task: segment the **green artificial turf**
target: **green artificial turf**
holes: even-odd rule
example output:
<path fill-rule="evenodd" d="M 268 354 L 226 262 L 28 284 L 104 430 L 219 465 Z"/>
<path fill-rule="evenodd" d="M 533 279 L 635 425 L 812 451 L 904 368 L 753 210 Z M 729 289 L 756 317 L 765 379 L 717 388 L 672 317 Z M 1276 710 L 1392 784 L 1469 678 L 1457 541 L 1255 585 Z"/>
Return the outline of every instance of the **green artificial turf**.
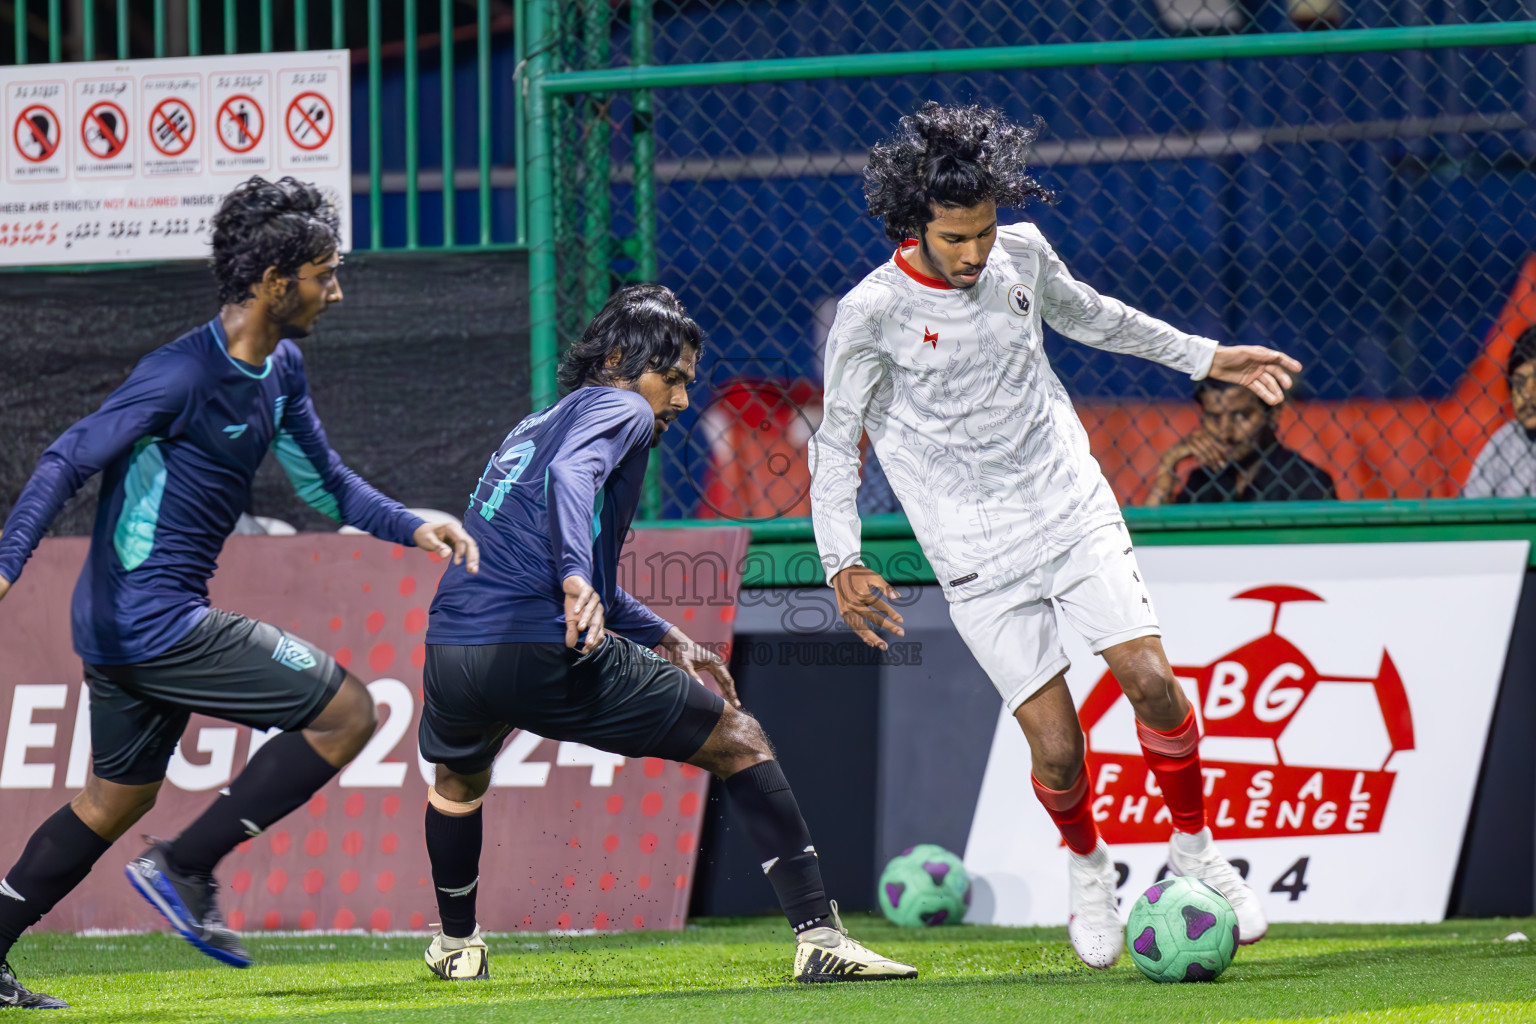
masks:
<path fill-rule="evenodd" d="M 824 1022 L 1130 1022 L 1387 1021 L 1536 1023 L 1536 953 L 1531 942 L 1502 941 L 1512 931 L 1536 935 L 1536 920 L 1484 920 L 1413 926 L 1276 925 L 1264 942 L 1241 950 L 1235 964 L 1214 984 L 1158 985 L 1144 980 L 1127 958 L 1111 971 L 1095 972 L 1077 963 L 1061 930 L 960 926 L 906 932 L 873 917 L 848 918 L 855 936 L 883 953 L 919 966 L 923 976 L 915 981 L 805 986 L 790 982 L 793 945 L 781 920 L 705 920 L 681 933 L 651 932 L 595 936 L 491 935 L 492 977 L 488 982 L 448 984 L 431 978 L 420 958 L 428 939 L 420 936 L 247 936 L 258 965 L 245 971 L 222 967 L 166 933 L 90 938 L 47 934 L 26 936 L 10 958 L 25 984 L 69 1000 L 75 1007 L 45 1019 L 114 1022 L 266 1021 L 317 1018 L 332 1024 L 374 1022 L 714 1022 L 791 1021 Z"/>

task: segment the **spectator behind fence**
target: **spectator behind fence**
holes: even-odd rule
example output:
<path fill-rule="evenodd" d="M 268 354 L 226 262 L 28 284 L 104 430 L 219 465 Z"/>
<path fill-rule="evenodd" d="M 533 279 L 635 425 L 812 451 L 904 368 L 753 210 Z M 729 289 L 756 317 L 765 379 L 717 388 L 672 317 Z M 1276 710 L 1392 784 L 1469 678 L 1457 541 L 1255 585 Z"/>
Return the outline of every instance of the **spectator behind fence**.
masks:
<path fill-rule="evenodd" d="M 1479 453 L 1461 495 L 1468 498 L 1536 496 L 1536 325 L 1525 330 L 1514 343 L 1506 370 L 1514 418 L 1498 429 Z"/>
<path fill-rule="evenodd" d="M 1334 477 L 1281 443 L 1274 430 L 1279 407 L 1267 406 L 1245 387 L 1205 378 L 1196 386 L 1194 396 L 1201 409 L 1201 427 L 1163 454 L 1146 504 L 1252 501 L 1325 500 L 1336 498 Z M 1199 461 L 1179 488 L 1178 466 L 1189 459 Z"/>

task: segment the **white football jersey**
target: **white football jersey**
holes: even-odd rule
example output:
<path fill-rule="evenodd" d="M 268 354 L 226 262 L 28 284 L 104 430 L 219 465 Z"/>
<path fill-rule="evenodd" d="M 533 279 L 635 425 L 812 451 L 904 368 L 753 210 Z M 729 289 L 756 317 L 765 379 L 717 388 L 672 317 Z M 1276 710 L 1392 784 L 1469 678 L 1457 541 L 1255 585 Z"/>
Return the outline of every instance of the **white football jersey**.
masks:
<path fill-rule="evenodd" d="M 1184 333 L 1074 279 L 1037 227 L 1024 223 L 1001 227 L 980 279 L 967 290 L 916 273 L 899 251 L 842 298 L 827 342 L 823 421 L 809 446 L 812 509 L 816 540 L 828 580 L 848 565 L 860 564 L 860 524 L 856 506 L 862 434 L 866 431 L 927 557 L 951 601 L 994 590 L 1029 573 L 1096 528 L 1122 521 L 1117 501 L 1090 450 L 1087 435 L 1042 347 L 1042 320 L 1069 338 L 1097 348 L 1151 359 L 1201 379 L 1208 373 L 1218 342 Z"/>

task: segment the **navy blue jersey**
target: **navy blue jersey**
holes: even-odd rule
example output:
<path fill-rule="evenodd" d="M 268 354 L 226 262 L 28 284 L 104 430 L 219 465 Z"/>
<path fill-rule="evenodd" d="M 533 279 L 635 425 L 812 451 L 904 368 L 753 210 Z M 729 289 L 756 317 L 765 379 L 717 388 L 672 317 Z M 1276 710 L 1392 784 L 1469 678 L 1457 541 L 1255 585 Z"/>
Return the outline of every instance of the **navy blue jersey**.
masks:
<path fill-rule="evenodd" d="M 563 580 L 573 574 L 586 579 L 602 598 L 607 627 L 648 647 L 657 645 L 670 626 L 616 584 L 619 554 L 639 502 L 655 423 L 653 409 L 640 395 L 619 388 L 596 386 L 578 389 L 549 409 L 526 417 L 507 437 L 487 465 L 471 496 L 464 524 L 481 548 L 478 575 L 450 563 L 430 609 L 428 643 L 475 645 L 514 642 L 563 642 L 565 635 Z"/>
<path fill-rule="evenodd" d="M 232 359 L 218 318 L 143 357 L 125 382 L 95 412 L 75 423 L 42 454 L 35 472 L 17 500 L 0 537 L 0 575 L 13 582 L 60 508 L 93 473 L 104 474 L 90 550 L 72 599 L 74 648 L 88 664 L 130 664 L 158 656 L 184 637 L 207 612 L 207 584 L 225 540 L 248 505 L 252 479 L 270 447 L 303 498 L 321 512 L 387 540 L 409 545 L 422 520 L 348 471 L 330 448 L 307 391 L 302 355 L 291 340 L 283 340 L 261 368 Z"/>

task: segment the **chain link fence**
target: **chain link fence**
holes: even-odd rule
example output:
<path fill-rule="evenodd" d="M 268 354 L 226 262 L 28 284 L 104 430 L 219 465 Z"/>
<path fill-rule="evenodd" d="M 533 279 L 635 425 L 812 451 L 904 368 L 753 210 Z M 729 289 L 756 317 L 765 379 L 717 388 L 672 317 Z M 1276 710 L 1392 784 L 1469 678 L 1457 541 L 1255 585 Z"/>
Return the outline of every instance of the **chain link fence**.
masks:
<path fill-rule="evenodd" d="M 869 146 L 924 101 L 988 104 L 1047 125 L 1033 152 L 1035 173 L 1060 199 L 1002 215 L 1037 222 L 1078 278 L 1180 328 L 1229 343 L 1271 345 L 1296 355 L 1306 366 L 1287 403 L 1270 422 L 1212 448 L 1198 440 L 1214 424 L 1185 378 L 1152 363 L 1106 354 L 1047 332 L 1047 349 L 1087 428 L 1092 448 L 1122 502 L 1328 497 L 1314 489 L 1259 488 L 1254 462 L 1294 452 L 1321 471 L 1340 500 L 1461 496 L 1478 455 L 1512 415 L 1505 377 L 1513 340 L 1535 319 L 1536 155 L 1536 48 L 1494 46 L 1268 58 L 1063 67 L 1021 71 L 796 81 L 558 97 L 555 102 L 560 336 L 571 339 L 617 283 L 652 275 L 676 291 L 704 328 L 711 346 L 691 408 L 659 452 L 661 489 L 647 511 L 663 517 L 756 519 L 809 514 L 806 442 L 820 420 L 820 354 L 836 299 L 892 252 L 880 226 L 866 216 L 860 176 Z M 560 69 L 962 48 L 1507 21 L 1532 17 L 1527 4 L 1325 0 L 1117 0 L 1114 4 L 815 0 L 655 0 L 647 33 L 631 31 L 646 10 L 587 0 L 560 5 Z M 896 510 L 877 468 L 866 462 L 865 512 Z M 1195 486 L 1192 471 L 1216 479 L 1227 459 L 1231 486 Z M 1509 465 L 1505 493 L 1533 476 Z M 1160 469 L 1174 473 L 1171 490 L 1154 488 Z"/>

